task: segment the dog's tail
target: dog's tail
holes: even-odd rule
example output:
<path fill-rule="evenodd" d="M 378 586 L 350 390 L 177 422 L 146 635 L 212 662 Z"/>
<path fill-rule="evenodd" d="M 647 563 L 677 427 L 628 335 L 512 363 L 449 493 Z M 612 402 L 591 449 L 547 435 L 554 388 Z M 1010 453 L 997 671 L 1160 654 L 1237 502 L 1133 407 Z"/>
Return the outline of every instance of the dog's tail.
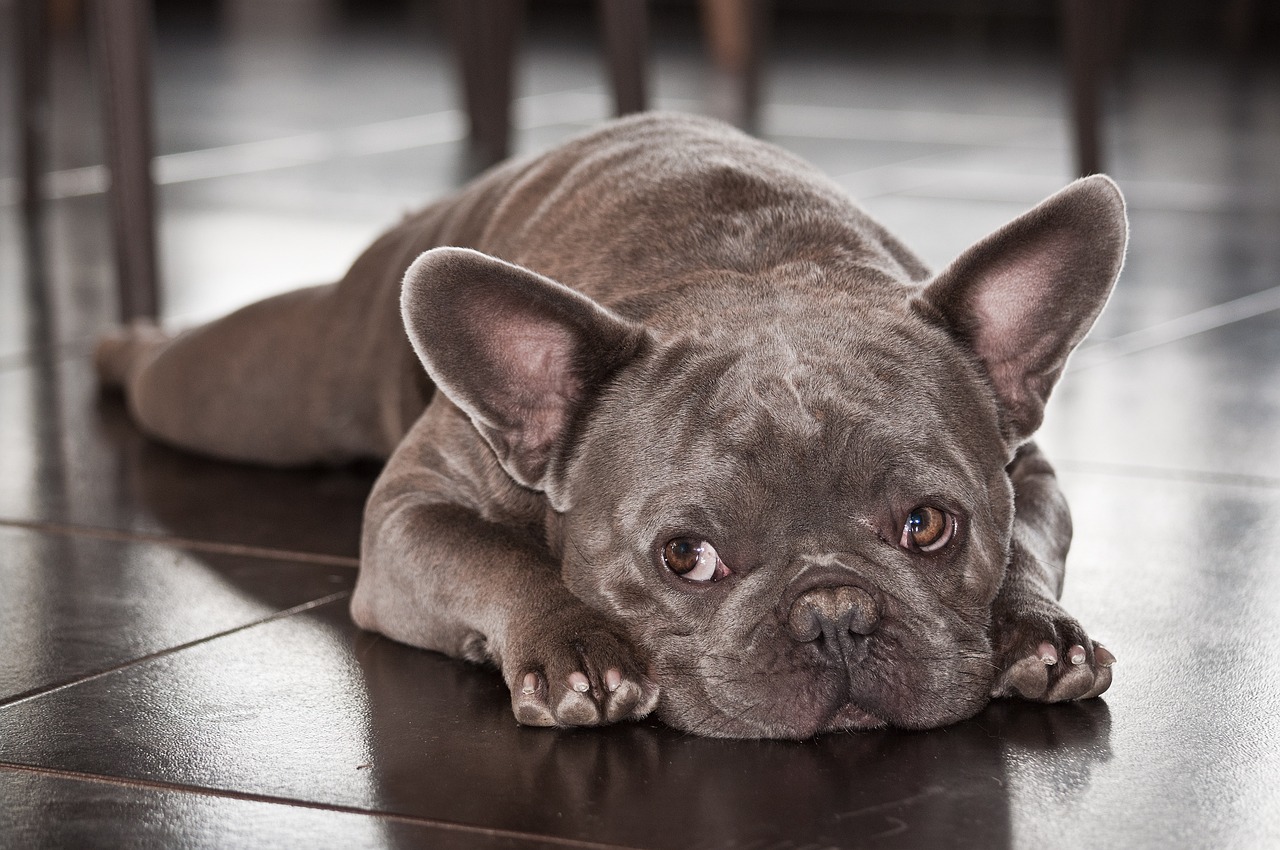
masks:
<path fill-rule="evenodd" d="M 100 385 L 106 389 L 125 391 L 132 376 L 143 366 L 150 361 L 174 338 L 151 322 L 140 321 L 103 335 L 98 341 L 94 354 L 94 364 Z"/>

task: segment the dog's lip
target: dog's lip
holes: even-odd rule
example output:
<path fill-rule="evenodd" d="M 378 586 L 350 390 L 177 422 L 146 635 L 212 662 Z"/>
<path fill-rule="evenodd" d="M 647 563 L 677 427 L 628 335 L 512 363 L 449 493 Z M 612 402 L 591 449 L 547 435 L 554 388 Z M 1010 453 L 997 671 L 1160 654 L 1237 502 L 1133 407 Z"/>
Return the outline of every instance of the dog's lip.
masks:
<path fill-rule="evenodd" d="M 836 710 L 822 730 L 826 732 L 856 730 L 869 730 L 885 727 L 888 723 L 852 702 L 848 702 Z"/>
<path fill-rule="evenodd" d="M 761 737 L 798 740 L 807 740 L 823 734 L 838 732 L 870 731 L 888 727 L 889 723 L 851 702 L 846 702 L 830 713 L 816 713 L 807 719 L 794 717 L 738 718 L 736 723 L 731 723 L 728 732 L 723 729 L 710 733 L 734 737 Z M 721 719 L 732 720 L 731 716 L 722 714 Z M 706 729 L 696 731 L 706 734 Z"/>

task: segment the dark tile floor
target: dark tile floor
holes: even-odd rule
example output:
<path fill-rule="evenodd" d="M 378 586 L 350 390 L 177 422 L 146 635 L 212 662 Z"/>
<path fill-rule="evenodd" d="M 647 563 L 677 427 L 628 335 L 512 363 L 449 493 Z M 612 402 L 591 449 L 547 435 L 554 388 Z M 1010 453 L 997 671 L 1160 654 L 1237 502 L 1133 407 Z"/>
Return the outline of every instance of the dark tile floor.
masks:
<path fill-rule="evenodd" d="M 1280 674 L 1269 652 L 1280 643 L 1280 78 L 1274 63 L 1241 76 L 1217 55 L 1138 54 L 1112 107 L 1108 154 L 1131 203 L 1133 244 L 1118 292 L 1054 400 L 1041 440 L 1062 469 L 1078 526 L 1065 600 L 1121 658 L 1106 698 L 1057 708 L 999 703 L 971 721 L 935 732 L 840 735 L 803 743 L 701 741 L 651 723 L 567 733 L 516 727 L 498 676 L 357 631 L 344 608 L 354 577 L 360 507 L 373 470 L 278 472 L 213 463 L 146 443 L 130 426 L 118 401 L 95 393 L 86 352 L 114 311 L 95 115 L 83 53 L 73 38 L 55 53 L 55 140 L 42 270 L 26 261 L 16 200 L 10 102 L 0 121 L 0 649 L 0 846 L 316 846 L 788 848 L 851 847 L 1278 847 L 1280 842 Z M 298 283 L 330 278 L 399 212 L 456 184 L 462 156 L 447 55 L 428 23 L 415 27 L 341 29 L 293 39 L 165 25 L 156 68 L 167 320 L 187 323 Z M 971 48 L 938 41 L 853 42 L 783 33 L 770 73 L 764 134 L 820 164 L 937 265 L 1069 178 L 1056 58 L 1049 48 Z M 517 147 L 533 151 L 606 116 L 601 75 L 589 38 L 538 30 L 525 45 Z M 700 110 L 718 94 L 688 34 L 659 31 L 655 85 L 662 105 Z"/>

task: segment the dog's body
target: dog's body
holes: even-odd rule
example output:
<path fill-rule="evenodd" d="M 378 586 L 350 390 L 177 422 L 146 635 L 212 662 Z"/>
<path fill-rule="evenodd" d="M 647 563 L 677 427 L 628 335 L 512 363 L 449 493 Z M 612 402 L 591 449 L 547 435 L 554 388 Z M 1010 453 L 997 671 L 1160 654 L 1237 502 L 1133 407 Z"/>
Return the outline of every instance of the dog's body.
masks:
<path fill-rule="evenodd" d="M 1067 356 L 1100 311 L 1124 258 L 1124 205 L 1105 177 L 1080 181 L 982 242 L 937 276 L 812 169 L 780 151 L 701 118 L 649 115 L 613 123 L 538 158 L 507 165 L 401 224 L 364 253 L 341 283 L 272 298 L 176 338 L 136 331 L 105 342 L 98 355 L 104 381 L 125 384 L 134 415 L 149 434 L 218 456 L 279 465 L 390 457 L 366 509 L 360 574 L 351 609 L 357 623 L 401 641 L 501 667 L 521 723 L 583 726 L 657 713 L 670 724 L 706 735 L 804 737 L 830 729 L 938 726 L 976 713 L 993 694 L 1052 700 L 1092 697 L 1109 686 L 1111 658 L 1057 604 L 1071 523 L 1051 470 L 1029 440 Z"/>

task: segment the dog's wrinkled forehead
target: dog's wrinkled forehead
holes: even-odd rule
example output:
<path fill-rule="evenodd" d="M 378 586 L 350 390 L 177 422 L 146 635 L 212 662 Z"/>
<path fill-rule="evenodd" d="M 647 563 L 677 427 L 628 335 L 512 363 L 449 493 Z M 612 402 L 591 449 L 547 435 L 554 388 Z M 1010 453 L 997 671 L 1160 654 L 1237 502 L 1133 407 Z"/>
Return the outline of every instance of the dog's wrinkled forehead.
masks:
<path fill-rule="evenodd" d="M 817 439 L 874 440 L 879 433 L 911 445 L 931 432 L 938 436 L 948 429 L 948 414 L 961 412 L 956 403 L 966 392 L 963 365 L 939 352 L 936 333 L 924 327 L 883 327 L 865 316 L 862 328 L 831 317 L 813 316 L 793 322 L 742 329 L 736 337 L 710 344 L 684 339 L 654 357 L 646 376 L 652 396 L 667 399 L 668 425 L 694 440 L 699 433 L 718 432 L 718 440 L 748 448 L 754 439 L 764 437 L 806 445 Z"/>
<path fill-rule="evenodd" d="M 612 479 L 648 482 L 629 497 L 637 504 L 620 506 L 622 515 L 652 516 L 655 498 L 695 504 L 732 505 L 748 516 L 781 512 L 813 522 L 832 501 L 848 503 L 897 485 L 925 489 L 961 486 L 953 481 L 957 473 L 975 485 L 986 472 L 968 469 L 970 449 L 999 441 L 994 405 L 974 381 L 972 367 L 959 356 L 949 358 L 934 329 L 893 316 L 881 322 L 864 312 L 857 319 L 816 313 L 779 322 L 744 326 L 732 334 L 690 333 L 661 345 L 616 387 L 599 443 L 617 464 L 644 464 L 646 475 Z"/>

